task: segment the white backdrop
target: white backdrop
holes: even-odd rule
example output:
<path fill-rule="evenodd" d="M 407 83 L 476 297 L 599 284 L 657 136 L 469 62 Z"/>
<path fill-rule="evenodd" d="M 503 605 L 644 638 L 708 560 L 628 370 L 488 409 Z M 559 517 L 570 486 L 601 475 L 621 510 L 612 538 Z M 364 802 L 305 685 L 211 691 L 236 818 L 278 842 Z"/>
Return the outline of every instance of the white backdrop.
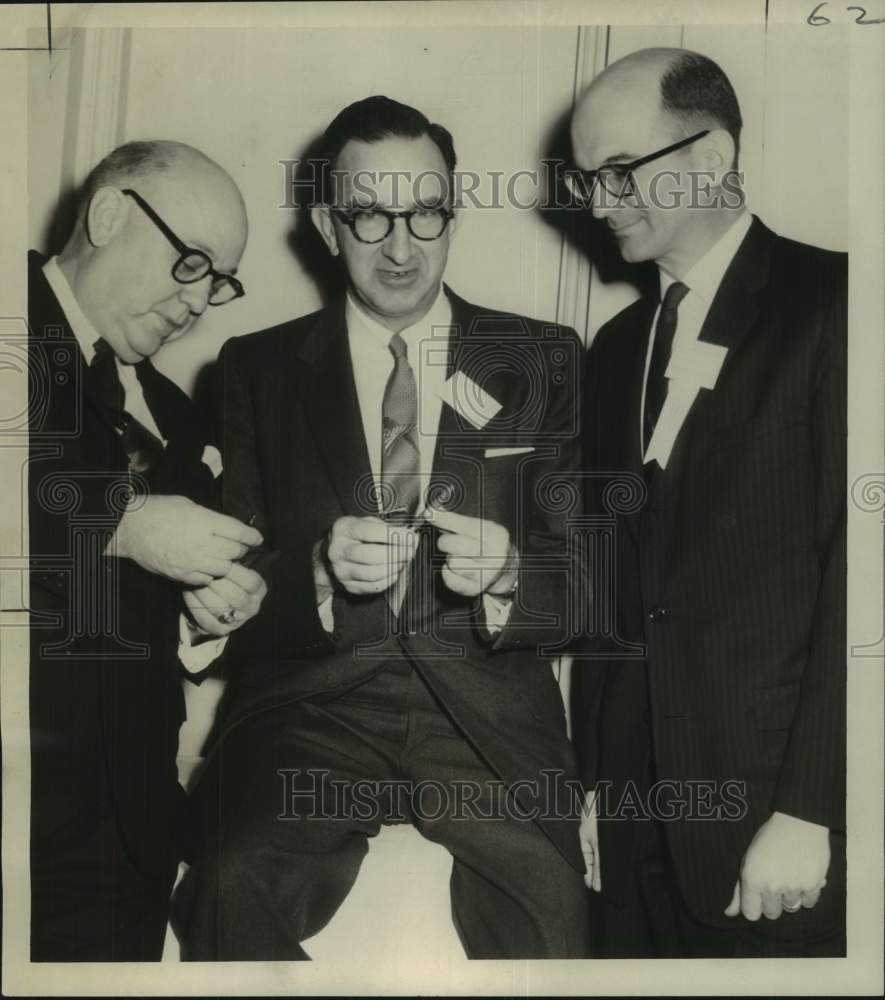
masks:
<path fill-rule="evenodd" d="M 320 306 L 320 289 L 288 245 L 296 213 L 284 206 L 286 170 L 280 162 L 297 157 L 346 103 L 379 92 L 415 105 L 453 131 L 461 169 L 481 172 L 535 170 L 563 126 L 576 91 L 607 63 L 646 44 L 692 47 L 717 59 L 734 82 L 745 120 L 742 157 L 751 207 L 775 229 L 800 239 L 837 249 L 847 249 L 847 59 L 843 29 L 813 32 L 790 26 L 673 27 L 452 28 L 176 29 L 143 28 L 76 31 L 67 50 L 49 59 L 41 52 L 31 64 L 30 207 L 32 246 L 49 248 L 49 220 L 61 193 L 82 177 L 89 164 L 121 140 L 149 137 L 182 139 L 204 150 L 228 168 L 243 189 L 250 217 L 250 239 L 241 268 L 247 298 L 207 315 L 192 334 L 162 351 L 157 364 L 187 389 L 227 336 L 256 330 Z M 447 278 L 463 296 L 491 306 L 570 323 L 587 337 L 636 294 L 631 284 L 591 279 L 587 258 L 536 210 L 466 208 L 461 214 Z"/>

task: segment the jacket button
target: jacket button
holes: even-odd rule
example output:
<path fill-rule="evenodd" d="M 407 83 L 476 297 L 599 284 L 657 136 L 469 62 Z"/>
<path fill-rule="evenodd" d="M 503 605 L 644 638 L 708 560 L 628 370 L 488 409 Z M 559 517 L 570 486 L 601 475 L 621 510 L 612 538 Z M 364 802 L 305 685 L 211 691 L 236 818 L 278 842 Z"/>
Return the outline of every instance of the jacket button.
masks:
<path fill-rule="evenodd" d="M 666 618 L 668 614 L 666 608 L 656 607 L 649 611 L 648 616 L 649 620 L 656 623 L 663 622 Z"/>

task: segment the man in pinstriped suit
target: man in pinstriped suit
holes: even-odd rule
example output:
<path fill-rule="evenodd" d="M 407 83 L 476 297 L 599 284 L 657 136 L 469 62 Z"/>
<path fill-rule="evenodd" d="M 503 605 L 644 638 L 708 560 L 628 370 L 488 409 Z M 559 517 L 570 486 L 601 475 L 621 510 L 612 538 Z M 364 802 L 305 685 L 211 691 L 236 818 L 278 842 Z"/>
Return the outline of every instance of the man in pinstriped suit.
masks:
<path fill-rule="evenodd" d="M 648 493 L 640 511 L 618 522 L 616 586 L 599 598 L 615 604 L 618 648 L 588 647 L 576 673 L 576 739 L 587 786 L 600 793 L 582 831 L 599 925 L 595 937 L 599 954 L 611 956 L 788 957 L 845 955 L 845 586 L 847 258 L 777 236 L 745 210 L 734 176 L 742 122 L 736 96 L 721 69 L 707 58 L 683 50 L 653 49 L 632 54 L 609 67 L 581 96 L 572 122 L 576 186 L 610 229 L 626 262 L 656 262 L 661 293 L 635 302 L 601 329 L 589 354 L 584 399 L 585 467 L 596 472 L 633 473 Z M 590 511 L 603 510 L 603 480 L 593 479 L 585 501 Z M 691 207 L 691 192 L 708 196 L 704 208 Z"/>

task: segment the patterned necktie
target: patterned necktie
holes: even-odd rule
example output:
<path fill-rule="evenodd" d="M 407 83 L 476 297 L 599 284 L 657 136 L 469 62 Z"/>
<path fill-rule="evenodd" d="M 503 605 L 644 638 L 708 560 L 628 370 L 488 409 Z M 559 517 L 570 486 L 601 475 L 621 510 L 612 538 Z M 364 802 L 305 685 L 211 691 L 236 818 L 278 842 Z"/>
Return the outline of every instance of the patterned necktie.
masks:
<path fill-rule="evenodd" d="M 418 402 L 415 376 L 407 357 L 407 346 L 399 334 L 393 334 L 388 345 L 394 359 L 394 366 L 386 386 L 382 406 L 381 501 L 384 518 L 395 523 L 410 524 L 417 509 L 420 497 L 420 455 L 417 430 Z M 395 614 L 399 613 L 408 580 L 408 563 L 397 580 L 387 593 L 387 602 Z"/>
<path fill-rule="evenodd" d="M 90 365 L 89 377 L 96 395 L 104 407 L 108 418 L 119 433 L 127 457 L 130 470 L 139 473 L 147 473 L 164 455 L 164 443 L 149 429 L 125 410 L 125 392 L 120 380 L 113 351 L 104 339 L 100 338 L 94 344 L 95 354 Z"/>
<path fill-rule="evenodd" d="M 672 283 L 665 293 L 655 329 L 654 341 L 646 388 L 645 409 L 645 433 L 644 444 L 647 448 L 665 401 L 667 389 L 665 374 L 670 359 L 677 323 L 678 306 L 689 290 L 685 284 L 677 281 Z"/>

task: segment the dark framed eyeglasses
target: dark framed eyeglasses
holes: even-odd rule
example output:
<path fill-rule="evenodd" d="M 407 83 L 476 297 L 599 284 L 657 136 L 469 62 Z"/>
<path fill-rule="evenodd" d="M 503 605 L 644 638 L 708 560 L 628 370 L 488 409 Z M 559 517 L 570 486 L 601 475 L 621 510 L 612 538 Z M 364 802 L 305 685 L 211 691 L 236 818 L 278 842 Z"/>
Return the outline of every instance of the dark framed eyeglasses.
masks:
<path fill-rule="evenodd" d="M 615 199 L 619 200 L 634 192 L 633 172 L 642 166 L 687 146 L 708 134 L 710 130 L 705 129 L 668 146 L 629 162 L 607 164 L 595 170 L 582 170 L 578 168 L 572 168 L 565 173 L 565 180 L 569 189 L 579 203 L 590 207 L 596 185 L 600 183 Z"/>
<path fill-rule="evenodd" d="M 349 227 L 357 240 L 369 244 L 381 242 L 390 235 L 398 218 L 404 218 L 409 232 L 415 239 L 423 241 L 432 241 L 441 237 L 454 213 L 451 209 L 440 207 L 431 208 L 421 207 L 408 211 L 390 211 L 378 208 L 342 210 L 334 208 L 330 210 Z"/>
<path fill-rule="evenodd" d="M 187 246 L 151 207 L 145 199 L 132 189 L 122 189 L 123 194 L 132 197 L 139 206 L 163 234 L 180 255 L 171 269 L 172 277 L 181 284 L 191 284 L 201 280 L 207 275 L 211 275 L 212 279 L 208 303 L 213 306 L 222 305 L 244 295 L 245 291 L 241 282 L 235 276 L 215 270 L 209 256 L 201 250 Z"/>

